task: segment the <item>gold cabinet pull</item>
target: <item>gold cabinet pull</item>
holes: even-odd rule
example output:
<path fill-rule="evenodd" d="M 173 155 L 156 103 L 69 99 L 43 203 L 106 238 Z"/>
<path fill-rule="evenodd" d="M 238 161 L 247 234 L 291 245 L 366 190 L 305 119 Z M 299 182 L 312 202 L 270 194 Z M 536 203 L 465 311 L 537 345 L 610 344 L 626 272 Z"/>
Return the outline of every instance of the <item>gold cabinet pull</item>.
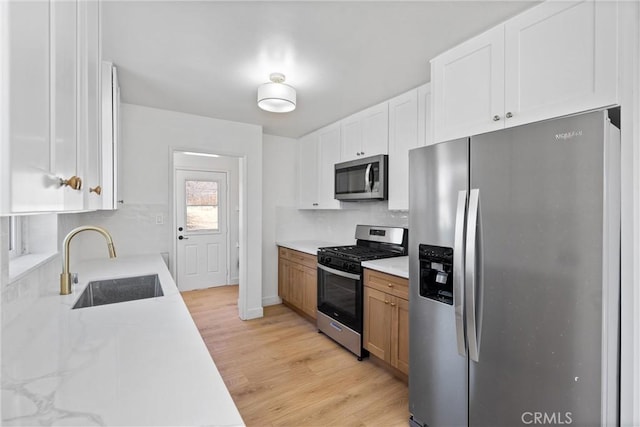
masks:
<path fill-rule="evenodd" d="M 388 282 L 388 287 L 391 288 L 393 288 L 393 284 L 389 283 Z"/>
<path fill-rule="evenodd" d="M 393 307 L 396 306 L 396 303 L 391 302 L 393 303 L 389 304 Z"/>
<path fill-rule="evenodd" d="M 387 300 L 384 301 L 385 304 L 389 304 L 389 301 Z"/>
<path fill-rule="evenodd" d="M 91 188 L 89 189 L 90 193 L 93 192 L 100 196 L 101 192 L 101 185 L 100 187 L 99 185 L 94 188 Z"/>
<path fill-rule="evenodd" d="M 64 179 L 60 178 L 60 186 L 67 186 L 75 190 L 81 190 L 82 186 L 82 181 L 80 177 L 76 176 L 73 176 L 68 179 Z"/>

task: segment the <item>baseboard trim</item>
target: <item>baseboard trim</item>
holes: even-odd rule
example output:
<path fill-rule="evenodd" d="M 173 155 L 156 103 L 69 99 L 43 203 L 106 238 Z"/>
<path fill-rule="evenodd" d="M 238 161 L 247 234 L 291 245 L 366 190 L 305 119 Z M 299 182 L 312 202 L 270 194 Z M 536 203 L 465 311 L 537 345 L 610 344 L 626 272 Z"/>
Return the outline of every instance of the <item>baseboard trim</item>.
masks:
<path fill-rule="evenodd" d="M 262 307 L 259 307 L 255 308 L 247 309 L 246 316 L 243 320 L 249 320 L 253 319 L 262 318 L 264 314 L 263 313 L 263 309 Z"/>
<path fill-rule="evenodd" d="M 262 299 L 262 303 L 263 307 L 280 304 L 282 303 L 282 300 L 277 296 L 269 296 L 271 297 L 266 297 Z"/>

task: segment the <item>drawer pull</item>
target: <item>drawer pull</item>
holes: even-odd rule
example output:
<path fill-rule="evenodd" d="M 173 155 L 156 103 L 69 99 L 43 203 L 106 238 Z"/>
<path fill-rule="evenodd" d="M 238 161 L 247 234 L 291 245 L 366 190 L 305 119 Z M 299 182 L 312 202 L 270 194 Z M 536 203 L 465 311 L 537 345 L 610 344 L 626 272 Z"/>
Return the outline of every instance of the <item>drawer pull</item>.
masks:
<path fill-rule="evenodd" d="M 393 288 L 393 284 L 392 283 L 388 283 L 388 287 L 391 288 Z"/>

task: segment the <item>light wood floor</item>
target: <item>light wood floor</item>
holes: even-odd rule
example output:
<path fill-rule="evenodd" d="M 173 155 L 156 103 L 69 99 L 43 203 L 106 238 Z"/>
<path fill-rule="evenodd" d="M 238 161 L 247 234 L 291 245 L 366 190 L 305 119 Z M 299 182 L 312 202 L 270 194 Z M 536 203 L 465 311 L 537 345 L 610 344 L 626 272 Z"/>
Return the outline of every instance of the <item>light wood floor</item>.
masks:
<path fill-rule="evenodd" d="M 263 318 L 247 321 L 238 320 L 237 310 L 238 286 L 226 286 L 181 293 L 206 344 L 247 426 L 406 426 L 408 422 L 408 390 L 406 385 L 368 360 L 358 362 L 356 357 L 322 334 L 317 333 L 316 327 L 283 305 L 265 307 Z"/>

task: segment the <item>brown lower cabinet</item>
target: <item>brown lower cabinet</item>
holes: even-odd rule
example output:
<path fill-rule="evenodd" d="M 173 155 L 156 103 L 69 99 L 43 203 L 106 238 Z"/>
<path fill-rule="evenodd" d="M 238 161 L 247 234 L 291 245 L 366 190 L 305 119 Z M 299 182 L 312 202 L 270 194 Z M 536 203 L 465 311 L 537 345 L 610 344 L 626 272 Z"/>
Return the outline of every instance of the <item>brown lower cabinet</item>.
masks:
<path fill-rule="evenodd" d="M 303 313 L 313 319 L 316 319 L 317 301 L 317 257 L 312 255 L 279 246 L 278 273 L 278 293 L 281 299 L 288 305 Z"/>
<path fill-rule="evenodd" d="M 409 316 L 408 293 L 408 280 L 403 278 L 372 270 L 364 269 L 364 347 L 374 356 L 386 362 L 393 367 L 408 375 L 409 367 Z"/>

